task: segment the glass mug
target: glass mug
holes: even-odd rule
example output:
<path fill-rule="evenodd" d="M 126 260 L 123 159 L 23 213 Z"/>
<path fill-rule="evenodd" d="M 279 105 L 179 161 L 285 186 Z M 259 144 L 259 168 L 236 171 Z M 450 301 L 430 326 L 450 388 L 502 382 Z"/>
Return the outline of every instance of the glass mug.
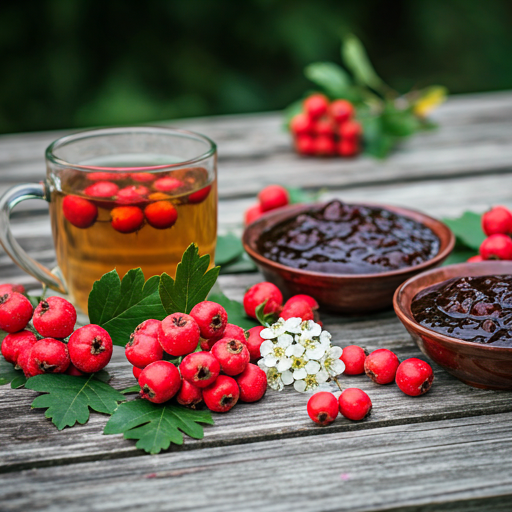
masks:
<path fill-rule="evenodd" d="M 86 314 L 88 296 L 94 282 L 116 267 L 121 279 L 129 269 L 141 267 L 146 278 L 165 272 L 173 276 L 184 251 L 194 241 L 202 254 L 209 254 L 213 266 L 217 232 L 217 200 L 216 146 L 209 138 L 189 131 L 154 127 L 128 127 L 99 129 L 66 136 L 55 141 L 46 150 L 47 175 L 44 183 L 18 185 L 8 190 L 0 199 L 0 242 L 9 256 L 24 270 L 52 289 L 66 295 Z M 58 267 L 51 271 L 27 255 L 14 238 L 8 225 L 11 209 L 23 200 L 36 198 L 48 201 Z"/>

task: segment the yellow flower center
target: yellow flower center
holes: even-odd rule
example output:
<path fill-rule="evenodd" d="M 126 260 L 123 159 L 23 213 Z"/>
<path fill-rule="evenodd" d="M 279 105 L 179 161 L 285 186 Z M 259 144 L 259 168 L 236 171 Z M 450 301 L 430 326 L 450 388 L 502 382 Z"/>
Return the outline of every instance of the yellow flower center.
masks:
<path fill-rule="evenodd" d="M 301 357 L 292 356 L 292 366 L 291 364 L 292 369 L 297 370 L 303 368 L 307 363 L 305 359 Z"/>
<path fill-rule="evenodd" d="M 304 380 L 306 384 L 306 389 L 308 389 L 310 388 L 318 385 L 316 378 L 316 375 L 314 375 L 308 374 Z"/>
<path fill-rule="evenodd" d="M 310 338 L 308 338 L 303 341 L 303 345 L 307 348 L 305 349 L 314 349 L 316 346 L 316 341 Z"/>
<path fill-rule="evenodd" d="M 275 347 L 274 350 L 274 355 L 276 358 L 280 358 L 284 357 L 285 353 L 285 349 L 281 347 Z"/>

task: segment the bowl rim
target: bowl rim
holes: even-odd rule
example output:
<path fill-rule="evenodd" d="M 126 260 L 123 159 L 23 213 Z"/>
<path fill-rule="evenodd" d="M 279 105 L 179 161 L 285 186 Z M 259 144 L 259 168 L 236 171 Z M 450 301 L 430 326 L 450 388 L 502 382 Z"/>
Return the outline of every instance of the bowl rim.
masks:
<path fill-rule="evenodd" d="M 417 322 L 414 318 L 410 307 L 412 300 L 406 306 L 404 303 L 404 292 L 406 288 L 430 275 L 443 271 L 457 271 L 456 275 L 430 284 L 419 289 L 416 293 L 418 293 L 429 287 L 447 280 L 468 275 L 464 272 L 464 268 L 483 269 L 482 262 L 475 262 L 471 263 L 463 262 L 429 270 L 413 276 L 399 286 L 395 291 L 393 298 L 393 307 L 398 318 L 406 328 L 414 331 L 423 336 L 426 336 L 446 345 L 454 345 L 473 349 L 474 350 L 484 350 L 496 353 L 511 353 L 512 347 L 500 347 L 472 342 L 467 341 L 457 338 L 448 336 L 423 326 Z M 499 275 L 512 274 L 512 262 L 508 261 L 501 261 L 493 260 L 492 263 L 506 268 L 510 271 L 494 275 Z M 475 274 L 475 276 L 493 275 L 487 272 L 483 272 L 480 274 Z"/>
<path fill-rule="evenodd" d="M 455 236 L 449 227 L 441 221 L 422 212 L 411 208 L 370 202 L 349 202 L 343 204 L 381 208 L 414 220 L 425 225 L 423 221 L 416 218 L 427 219 L 436 227 L 426 226 L 441 240 L 437 230 L 448 232 L 448 241 L 445 247 L 440 246 L 438 253 L 432 258 L 416 265 L 390 271 L 366 274 L 338 274 L 310 271 L 287 266 L 269 259 L 265 257 L 251 247 L 248 239 L 250 233 L 260 225 L 273 217 L 279 217 L 281 221 L 287 219 L 288 215 L 282 216 L 288 212 L 290 217 L 296 212 L 322 206 L 331 201 L 323 202 L 291 204 L 267 213 L 252 223 L 246 226 L 242 235 L 242 242 L 244 249 L 252 259 L 263 265 L 269 266 L 277 270 L 295 273 L 305 276 L 315 277 L 319 279 L 350 280 L 360 280 L 393 277 L 415 272 L 419 272 L 441 262 L 449 256 L 455 245 Z M 413 213 L 414 218 L 407 214 Z"/>

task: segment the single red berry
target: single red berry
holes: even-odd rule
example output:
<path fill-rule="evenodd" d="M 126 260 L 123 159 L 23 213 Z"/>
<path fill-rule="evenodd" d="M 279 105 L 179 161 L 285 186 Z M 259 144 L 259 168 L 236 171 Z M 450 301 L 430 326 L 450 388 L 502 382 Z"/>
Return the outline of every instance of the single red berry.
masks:
<path fill-rule="evenodd" d="M 168 201 L 158 201 L 151 203 L 145 208 L 144 212 L 146 219 L 151 226 L 157 229 L 166 229 L 171 227 L 175 224 L 178 217 L 178 212 L 172 203 Z"/>
<path fill-rule="evenodd" d="M 360 151 L 359 144 L 357 140 L 343 139 L 337 144 L 337 151 L 340 156 L 347 157 L 351 157 L 357 155 Z"/>
<path fill-rule="evenodd" d="M 118 191 L 116 201 L 117 204 L 130 205 L 141 203 L 147 200 L 147 196 L 149 195 L 149 189 L 142 185 L 130 185 Z"/>
<path fill-rule="evenodd" d="M 227 314 L 224 308 L 219 304 L 209 301 L 202 301 L 193 307 L 190 314 L 198 324 L 200 331 L 200 335 L 202 338 L 209 339 L 221 336 L 224 332 L 227 322 Z"/>
<path fill-rule="evenodd" d="M 344 375 L 359 375 L 365 373 L 365 367 L 364 369 L 365 360 L 367 355 L 367 351 L 360 347 L 355 345 L 350 345 L 345 347 L 340 358 L 345 364 L 345 368 Z"/>
<path fill-rule="evenodd" d="M 130 176 L 131 179 L 137 182 L 148 183 L 154 181 L 156 177 L 154 174 L 147 172 L 141 172 L 137 173 L 131 173 Z"/>
<path fill-rule="evenodd" d="M 342 139 L 354 141 L 360 137 L 362 133 L 362 128 L 360 124 L 356 121 L 349 121 L 342 124 L 339 128 L 339 135 Z"/>
<path fill-rule="evenodd" d="M 202 351 L 210 351 L 214 344 L 222 338 L 223 336 L 219 337 L 221 338 L 214 338 L 207 340 L 209 339 L 200 338 L 200 347 Z"/>
<path fill-rule="evenodd" d="M 91 172 L 86 174 L 87 180 L 94 181 L 113 181 L 126 179 L 128 174 L 119 172 Z"/>
<path fill-rule="evenodd" d="M 87 228 L 94 224 L 98 215 L 98 209 L 96 205 L 84 198 L 77 196 L 69 195 L 63 198 L 62 206 L 64 217 L 74 226 L 81 229 Z"/>
<path fill-rule="evenodd" d="M 315 310 L 319 309 L 319 305 L 317 301 L 312 297 L 308 295 L 304 294 L 298 294 L 291 297 L 291 298 L 286 301 L 285 306 L 297 301 L 300 302 L 305 301 L 311 308 L 311 309 L 315 311 Z"/>
<path fill-rule="evenodd" d="M 195 352 L 185 356 L 180 365 L 180 370 L 183 378 L 192 384 L 200 388 L 205 388 L 214 382 L 220 374 L 220 365 L 216 358 L 209 352 Z"/>
<path fill-rule="evenodd" d="M 10 293 L 6 293 L 0 296 L 0 329 L 10 333 L 18 332 L 25 328 L 32 317 L 33 308 L 29 300 L 23 295 L 17 292 Z"/>
<path fill-rule="evenodd" d="M 112 197 L 116 195 L 119 189 L 118 185 L 114 183 L 107 181 L 100 181 L 88 186 L 84 191 L 85 195 L 90 197 L 101 198 L 108 198 Z"/>
<path fill-rule="evenodd" d="M 254 363 L 258 361 L 261 357 L 260 348 L 262 343 L 265 341 L 260 335 L 261 331 L 266 327 L 260 326 L 255 327 L 251 328 L 247 331 L 248 337 L 246 341 L 246 345 L 249 351 L 250 355 L 250 361 Z"/>
<path fill-rule="evenodd" d="M 28 359 L 32 348 L 38 340 L 34 333 L 29 333 L 33 336 L 26 334 L 22 337 L 19 337 L 14 344 L 13 351 L 15 362 L 16 369 L 22 369 L 27 367 Z M 30 331 L 22 331 L 23 333 L 27 333 Z M 21 334 L 20 332 L 15 334 Z"/>
<path fill-rule="evenodd" d="M 494 234 L 512 234 L 512 212 L 504 206 L 496 206 L 482 215 L 482 228 L 487 237 Z"/>
<path fill-rule="evenodd" d="M 417 396 L 425 394 L 431 388 L 434 378 L 433 370 L 429 364 L 417 358 L 409 358 L 401 363 L 397 370 L 395 380 L 400 390 L 410 396 Z"/>
<path fill-rule="evenodd" d="M 120 206 L 111 210 L 111 226 L 117 231 L 123 233 L 132 233 L 137 231 L 142 227 L 144 220 L 144 215 L 141 209 L 136 206 Z"/>
<path fill-rule="evenodd" d="M 233 324 L 228 323 L 224 331 L 223 336 L 225 338 L 232 338 L 240 341 L 246 345 L 247 338 L 246 333 L 243 328 Z"/>
<path fill-rule="evenodd" d="M 298 153 L 302 155 L 315 155 L 315 138 L 308 134 L 304 134 L 299 136 L 295 140 L 295 148 Z"/>
<path fill-rule="evenodd" d="M 23 369 L 24 373 L 28 378 L 43 373 L 64 373 L 67 369 L 70 363 L 70 358 L 65 344 L 61 341 L 50 338 L 43 338 L 35 343 L 30 351 L 27 361 Z"/>
<path fill-rule="evenodd" d="M 202 393 L 201 389 L 195 386 L 186 380 L 183 380 L 179 391 L 177 395 L 177 401 L 180 405 L 187 406 L 193 408 L 202 401 Z"/>
<path fill-rule="evenodd" d="M 314 154 L 318 156 L 333 156 L 336 152 L 336 144 L 333 138 L 329 136 L 318 136 L 315 141 L 315 145 Z"/>
<path fill-rule="evenodd" d="M 480 247 L 480 254 L 484 260 L 512 260 L 512 240 L 508 235 L 500 234 L 493 234 L 483 241 Z"/>
<path fill-rule="evenodd" d="M 143 399 L 146 399 L 154 403 L 162 403 L 167 401 L 173 397 L 178 391 L 181 385 L 181 378 L 179 370 L 171 363 L 167 361 L 156 361 L 145 367 L 140 374 L 138 381 L 141 388 L 140 395 Z"/>
<path fill-rule="evenodd" d="M 35 334 L 27 330 L 22 330 L 22 331 L 6 335 L 1 344 L 1 352 L 6 361 L 15 365 L 16 365 L 20 349 L 26 344 L 28 339 L 29 346 L 31 346 L 37 342 Z"/>
<path fill-rule="evenodd" d="M 331 424 L 336 418 L 338 414 L 338 402 L 335 396 L 329 392 L 317 392 L 309 398 L 307 405 L 307 410 L 308 414 L 313 421 L 318 424 L 324 426 Z"/>
<path fill-rule="evenodd" d="M 285 206 L 289 204 L 289 195 L 287 190 L 283 187 L 279 185 L 269 185 L 264 188 L 259 192 L 258 197 L 260 204 L 262 212 L 264 212 L 279 208 Z"/>
<path fill-rule="evenodd" d="M 44 337 L 61 338 L 65 338 L 73 332 L 77 317 L 76 309 L 68 300 L 55 296 L 51 296 L 46 299 L 41 301 L 35 310 L 32 319 L 34 327 L 39 334 Z"/>
<path fill-rule="evenodd" d="M 346 418 L 355 421 L 362 420 L 370 414 L 372 407 L 372 403 L 370 398 L 363 390 L 356 388 L 348 388 L 343 391 L 339 397 L 339 409 L 341 414 Z"/>
<path fill-rule="evenodd" d="M 161 192 L 171 192 L 178 189 L 184 185 L 182 181 L 176 178 L 172 177 L 163 177 L 158 179 L 154 182 L 153 187 L 157 190 Z"/>
<path fill-rule="evenodd" d="M 348 101 L 343 99 L 335 100 L 329 105 L 328 111 L 330 116 L 336 123 L 341 124 L 346 122 L 351 119 L 354 113 L 354 108 L 352 104 Z"/>
<path fill-rule="evenodd" d="M 172 197 L 168 194 L 161 192 L 153 192 L 155 193 L 151 193 L 148 197 L 149 200 L 154 201 L 167 200 L 171 198 Z"/>
<path fill-rule="evenodd" d="M 225 374 L 231 376 L 238 375 L 243 372 L 249 363 L 250 358 L 250 354 L 245 344 L 238 340 L 227 338 L 223 338 L 215 343 L 211 350 L 211 352 L 218 361 L 220 363 L 221 369 Z"/>
<path fill-rule="evenodd" d="M 68 375 L 77 376 L 83 376 L 84 374 L 84 373 L 80 371 L 71 363 L 70 363 L 66 371 L 64 372 Z"/>
<path fill-rule="evenodd" d="M 207 186 L 200 189 L 188 195 L 188 202 L 192 204 L 197 204 L 203 202 L 208 196 L 211 190 L 211 185 L 207 185 Z"/>
<path fill-rule="evenodd" d="M 24 294 L 26 290 L 25 289 L 23 285 L 6 283 L 7 284 L 1 284 L 0 287 L 0 296 L 1 296 L 7 293 L 17 292 L 21 294 Z"/>
<path fill-rule="evenodd" d="M 240 390 L 240 400 L 248 403 L 260 400 L 265 394 L 267 387 L 267 378 L 266 374 L 259 366 L 249 363 L 243 372 L 235 378 Z"/>
<path fill-rule="evenodd" d="M 329 101 L 325 95 L 321 94 L 313 94 L 304 100 L 303 105 L 304 112 L 312 119 L 317 119 L 325 115 L 327 112 L 329 104 Z"/>
<path fill-rule="evenodd" d="M 256 308 L 261 304 L 266 301 L 264 308 L 264 314 L 278 313 L 283 303 L 283 297 L 281 291 L 273 284 L 269 282 L 261 282 L 254 285 L 248 289 L 244 296 L 243 302 L 245 313 L 252 318 L 256 318 Z"/>
<path fill-rule="evenodd" d="M 125 353 L 126 357 L 131 364 L 140 368 L 144 368 L 151 363 L 162 359 L 163 355 L 163 350 L 160 341 L 162 334 L 162 322 L 154 319 L 148 319 L 135 328 L 134 332 L 130 336 L 129 340 L 125 347 Z"/>
<path fill-rule="evenodd" d="M 299 136 L 306 134 L 312 134 L 314 124 L 310 117 L 304 113 L 301 112 L 293 117 L 290 122 L 289 126 L 291 131 L 294 135 Z"/>
<path fill-rule="evenodd" d="M 71 361 L 77 369 L 85 373 L 94 373 L 99 371 L 107 365 L 111 358 L 113 350 L 113 344 L 110 336 L 106 330 L 99 326 L 94 324 L 88 324 L 76 330 L 69 339 L 68 344 L 68 350 Z"/>
<path fill-rule="evenodd" d="M 231 377 L 224 375 L 219 375 L 216 381 L 212 384 L 204 389 L 202 393 L 204 402 L 209 409 L 215 412 L 227 412 L 237 403 L 240 393 L 239 388 L 235 380 Z"/>
<path fill-rule="evenodd" d="M 280 313 L 280 315 L 284 320 L 288 320 L 289 318 L 300 317 L 303 321 L 310 320 L 314 320 L 314 313 L 308 301 L 303 299 L 295 299 L 296 300 L 286 302 Z"/>
<path fill-rule="evenodd" d="M 314 123 L 314 132 L 317 137 L 323 137 L 334 138 L 335 130 L 331 119 L 327 118 L 323 118 L 318 120 Z"/>
<path fill-rule="evenodd" d="M 379 349 L 374 351 L 366 357 L 364 364 L 364 369 L 367 376 L 373 381 L 378 384 L 388 384 L 394 381 L 396 372 L 399 365 L 399 361 L 396 355 L 388 349 Z"/>
<path fill-rule="evenodd" d="M 160 336 L 160 346 L 169 354 L 176 357 L 185 355 L 194 351 L 199 343 L 200 335 L 200 329 L 195 319 L 190 315 L 182 313 L 173 313 L 165 318 L 162 322 L 162 330 Z"/>
<path fill-rule="evenodd" d="M 250 224 L 260 218 L 263 214 L 263 212 L 259 203 L 250 207 L 245 211 L 244 218 L 244 223 L 246 226 Z"/>
<path fill-rule="evenodd" d="M 137 381 L 142 371 L 142 369 L 135 366 L 133 366 L 132 370 L 133 376 L 134 376 Z"/>
<path fill-rule="evenodd" d="M 476 255 L 469 258 L 468 258 L 467 262 L 472 262 L 470 263 L 479 262 L 485 261 L 481 255 Z"/>

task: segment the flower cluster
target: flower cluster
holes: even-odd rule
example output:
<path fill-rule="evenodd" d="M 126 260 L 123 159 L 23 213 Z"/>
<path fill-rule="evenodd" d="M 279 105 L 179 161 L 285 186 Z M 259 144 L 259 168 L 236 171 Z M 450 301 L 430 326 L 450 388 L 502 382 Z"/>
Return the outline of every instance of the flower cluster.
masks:
<path fill-rule="evenodd" d="M 257 364 L 267 373 L 268 386 L 276 390 L 282 390 L 285 385 L 293 384 L 295 389 L 300 392 L 312 391 L 330 378 L 343 373 L 346 365 L 339 359 L 342 353 L 342 349 L 336 346 L 332 346 L 330 333 L 322 329 L 320 325 L 311 320 L 304 321 L 300 318 L 291 318 L 285 321 L 282 317 L 277 322 L 261 331 L 260 336 L 265 340 L 261 345 L 260 350 L 262 358 Z"/>

